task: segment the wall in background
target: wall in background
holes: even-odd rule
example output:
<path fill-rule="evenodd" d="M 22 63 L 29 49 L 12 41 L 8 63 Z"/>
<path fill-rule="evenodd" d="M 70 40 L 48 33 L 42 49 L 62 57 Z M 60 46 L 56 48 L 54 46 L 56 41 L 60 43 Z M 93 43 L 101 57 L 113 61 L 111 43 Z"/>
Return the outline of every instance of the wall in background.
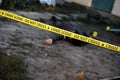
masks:
<path fill-rule="evenodd" d="M 115 0 L 115 2 L 112 10 L 112 14 L 119 16 L 120 16 L 120 0 Z"/>
<path fill-rule="evenodd" d="M 67 0 L 65 1 L 72 2 L 79 3 L 79 4 L 87 6 L 91 6 L 92 0 Z"/>

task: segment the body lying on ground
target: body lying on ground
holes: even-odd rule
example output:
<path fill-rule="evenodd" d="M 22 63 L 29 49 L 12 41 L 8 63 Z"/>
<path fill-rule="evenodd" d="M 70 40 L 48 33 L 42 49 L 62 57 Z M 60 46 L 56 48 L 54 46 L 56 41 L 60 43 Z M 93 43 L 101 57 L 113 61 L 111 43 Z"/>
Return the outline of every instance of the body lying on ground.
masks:
<path fill-rule="evenodd" d="M 53 23 L 53 26 L 55 26 L 59 28 L 73 32 L 84 36 L 91 37 L 92 35 L 92 33 L 89 33 L 89 34 L 82 29 L 81 30 L 80 26 L 67 22 L 57 19 L 55 16 L 52 16 L 51 19 Z M 53 44 L 55 42 L 60 40 L 64 40 L 69 42 L 76 46 L 83 46 L 87 44 L 88 43 L 86 43 L 82 41 L 71 38 L 61 35 L 57 34 L 53 34 L 50 38 L 44 40 L 43 43 L 49 45 Z"/>

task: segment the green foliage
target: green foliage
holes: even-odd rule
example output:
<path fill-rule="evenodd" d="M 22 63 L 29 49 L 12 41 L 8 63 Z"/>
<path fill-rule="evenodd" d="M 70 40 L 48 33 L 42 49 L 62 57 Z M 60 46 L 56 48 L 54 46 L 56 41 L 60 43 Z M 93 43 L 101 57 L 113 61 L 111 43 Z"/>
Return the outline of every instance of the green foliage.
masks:
<path fill-rule="evenodd" d="M 22 58 L 17 56 L 13 56 L 9 57 L 4 55 L 0 55 L 0 80 L 25 80 L 25 76 L 24 76 L 26 71 L 25 66 L 25 65 Z"/>
<path fill-rule="evenodd" d="M 16 4 L 17 0 L 11 0 L 13 1 L 9 0 L 3 0 L 2 4 L 2 8 L 7 9 L 14 9 L 15 6 L 14 5 Z"/>
<path fill-rule="evenodd" d="M 26 7 L 26 0 L 17 0 L 16 4 L 14 5 L 16 9 L 19 8 L 17 9 L 22 9 Z"/>
<path fill-rule="evenodd" d="M 37 0 L 23 0 L 25 1 L 18 0 L 15 6 L 16 10 L 17 9 L 29 10 L 32 11 L 37 10 L 40 5 Z"/>
<path fill-rule="evenodd" d="M 3 0 L 2 4 L 2 8 L 5 9 L 13 10 L 16 9 L 24 10 L 35 11 L 40 9 L 40 2 L 39 4 L 38 0 Z"/>

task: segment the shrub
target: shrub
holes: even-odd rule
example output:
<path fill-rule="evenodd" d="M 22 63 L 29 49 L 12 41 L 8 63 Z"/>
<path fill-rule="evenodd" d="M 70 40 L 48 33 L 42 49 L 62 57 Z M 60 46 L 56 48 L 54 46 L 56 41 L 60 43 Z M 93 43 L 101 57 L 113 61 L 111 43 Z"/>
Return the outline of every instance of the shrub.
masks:
<path fill-rule="evenodd" d="M 13 10 L 16 9 L 24 10 L 28 10 L 32 11 L 39 10 L 40 6 L 40 2 L 39 4 L 38 0 L 3 0 L 2 5 L 1 5 L 3 9 Z"/>
<path fill-rule="evenodd" d="M 26 70 L 25 65 L 22 58 L 17 56 L 15 56 L 9 57 L 4 55 L 0 55 L 0 80 L 25 80 L 25 74 Z"/>
<path fill-rule="evenodd" d="M 15 5 L 17 1 L 18 0 L 3 0 L 2 5 L 1 3 L 2 7 L 2 8 L 7 9 L 14 9 Z"/>

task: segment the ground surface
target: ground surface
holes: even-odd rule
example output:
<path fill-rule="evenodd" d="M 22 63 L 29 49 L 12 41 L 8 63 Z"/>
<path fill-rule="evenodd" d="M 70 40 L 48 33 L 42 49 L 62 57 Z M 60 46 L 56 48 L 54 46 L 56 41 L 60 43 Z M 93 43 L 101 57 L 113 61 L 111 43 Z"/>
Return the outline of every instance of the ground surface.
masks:
<path fill-rule="evenodd" d="M 52 33 L 39 29 L 17 22 L 11 20 L 7 20 L 0 17 L 0 49 L 6 52 L 8 52 L 21 56 L 25 58 L 25 62 L 28 66 L 27 71 L 27 76 L 32 80 L 77 80 L 76 75 L 79 72 L 83 72 L 86 76 L 84 80 L 98 80 L 102 78 L 111 77 L 120 75 L 120 53 L 112 51 L 98 47 L 89 44 L 89 45 L 82 47 L 78 47 L 71 45 L 71 44 L 64 41 L 60 41 L 50 46 L 44 45 L 42 43 L 43 40 L 49 37 Z M 94 30 L 99 32 L 97 39 L 111 43 L 120 46 L 120 35 L 115 34 L 108 32 L 104 31 L 105 26 L 103 25 L 94 25 L 88 24 L 81 22 L 74 22 L 79 24 L 85 27 L 82 27 L 88 31 L 94 31 Z M 18 13 L 27 17 L 34 19 L 38 19 L 42 18 L 46 19 L 46 23 L 47 22 L 51 15 L 62 16 L 66 16 L 68 15 L 58 14 L 44 13 L 28 12 L 19 11 L 15 12 Z"/>

